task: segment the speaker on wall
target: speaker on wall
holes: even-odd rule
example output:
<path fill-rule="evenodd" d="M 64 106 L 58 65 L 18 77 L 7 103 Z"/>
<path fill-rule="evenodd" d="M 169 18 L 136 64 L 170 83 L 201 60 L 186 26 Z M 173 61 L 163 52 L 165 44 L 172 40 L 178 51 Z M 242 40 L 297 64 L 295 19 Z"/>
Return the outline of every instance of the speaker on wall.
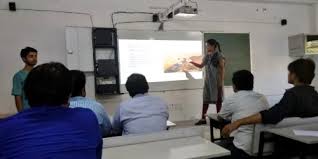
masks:
<path fill-rule="evenodd" d="M 281 22 L 282 27 L 283 26 L 287 25 L 287 19 L 282 19 Z"/>
<path fill-rule="evenodd" d="M 15 2 L 9 2 L 9 10 L 12 11 L 16 11 L 16 6 Z"/>

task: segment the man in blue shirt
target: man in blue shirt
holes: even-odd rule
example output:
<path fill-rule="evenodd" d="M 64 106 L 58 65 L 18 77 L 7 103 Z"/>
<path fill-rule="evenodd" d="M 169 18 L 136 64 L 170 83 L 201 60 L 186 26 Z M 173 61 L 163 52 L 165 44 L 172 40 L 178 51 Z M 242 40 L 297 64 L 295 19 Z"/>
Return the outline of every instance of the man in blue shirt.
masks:
<path fill-rule="evenodd" d="M 157 97 L 151 96 L 147 94 L 149 87 L 145 77 L 140 74 L 132 74 L 128 79 L 126 83 L 126 88 L 132 98 L 132 99 L 125 102 L 121 103 L 115 114 L 113 122 L 113 130 L 114 134 L 121 135 L 121 134 L 125 135 L 132 134 L 141 134 L 162 131 L 167 129 L 166 123 L 169 117 L 167 104 L 161 99 Z"/>
<path fill-rule="evenodd" d="M 12 95 L 15 96 L 15 102 L 18 113 L 19 112 L 23 111 L 22 110 L 30 108 L 27 98 L 25 96 L 23 89 L 24 82 L 28 74 L 33 68 L 37 63 L 37 54 L 38 54 L 36 49 L 29 47 L 25 47 L 27 48 L 22 49 L 20 53 L 20 55 L 22 59 L 25 64 L 24 68 L 16 73 L 13 78 L 13 84 L 12 91 Z"/>
<path fill-rule="evenodd" d="M 97 120 L 93 112 L 87 109 L 78 108 L 72 109 L 68 108 L 68 103 L 71 92 L 71 75 L 68 69 L 63 65 L 59 63 L 49 63 L 35 67 L 29 74 L 25 82 L 24 88 L 27 99 L 28 98 L 31 108 L 8 118 L 0 120 L 0 158 L 21 159 L 75 159 L 94 159 L 101 158 L 102 148 L 102 141 Z"/>
<path fill-rule="evenodd" d="M 101 129 L 101 133 L 103 137 L 105 137 L 110 136 L 112 127 L 107 113 L 103 105 L 94 100 L 84 97 L 86 96 L 86 92 L 85 88 L 86 80 L 85 74 L 81 71 L 77 70 L 71 70 L 72 78 L 72 93 L 70 101 L 70 108 L 86 108 L 92 110 L 96 116 Z"/>

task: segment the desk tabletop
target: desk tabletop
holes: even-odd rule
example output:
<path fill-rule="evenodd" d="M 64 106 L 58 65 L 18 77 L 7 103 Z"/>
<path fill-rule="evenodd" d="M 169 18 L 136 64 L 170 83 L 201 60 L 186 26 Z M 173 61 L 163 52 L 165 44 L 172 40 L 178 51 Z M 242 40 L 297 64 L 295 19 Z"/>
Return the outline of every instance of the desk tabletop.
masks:
<path fill-rule="evenodd" d="M 229 156 L 231 152 L 209 141 L 202 138 L 202 137 L 197 136 L 195 137 L 191 137 L 175 139 L 160 141 L 131 145 L 122 146 L 103 149 L 103 159 L 116 158 L 120 158 L 141 159 L 186 159 L 184 158 L 194 159 L 213 158 L 218 157 Z"/>
<path fill-rule="evenodd" d="M 277 135 L 284 137 L 301 142 L 307 144 L 318 144 L 318 137 L 308 136 L 301 136 L 295 135 L 294 130 L 303 130 L 318 131 L 318 124 L 309 124 L 307 125 L 295 126 L 283 128 L 277 128 L 269 129 L 265 130 L 265 132 L 269 132 L 274 134 Z"/>

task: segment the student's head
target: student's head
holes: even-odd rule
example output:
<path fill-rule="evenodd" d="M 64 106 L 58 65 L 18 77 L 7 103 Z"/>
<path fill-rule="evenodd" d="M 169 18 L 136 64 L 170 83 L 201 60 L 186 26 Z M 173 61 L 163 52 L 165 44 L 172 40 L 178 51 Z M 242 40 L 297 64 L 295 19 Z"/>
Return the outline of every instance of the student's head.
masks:
<path fill-rule="evenodd" d="M 207 52 L 211 54 L 212 53 L 217 52 L 221 52 L 221 48 L 219 42 L 218 42 L 214 39 L 210 39 L 206 41 L 206 46 Z"/>
<path fill-rule="evenodd" d="M 289 64 L 288 67 L 289 74 L 288 75 L 288 82 L 295 85 L 300 84 L 310 85 L 315 75 L 315 62 L 310 59 L 298 59 Z"/>
<path fill-rule="evenodd" d="M 72 81 L 72 91 L 71 95 L 72 97 L 81 96 L 85 97 L 86 96 L 85 85 L 86 83 L 86 79 L 85 75 L 82 71 L 76 70 L 71 70 L 70 73 L 71 71 Z"/>
<path fill-rule="evenodd" d="M 20 55 L 22 59 L 25 64 L 31 66 L 35 66 L 37 63 L 37 50 L 31 47 L 27 47 L 23 49 L 22 49 L 20 53 Z"/>
<path fill-rule="evenodd" d="M 144 94 L 148 92 L 149 88 L 148 82 L 147 81 L 144 75 L 138 74 L 133 74 L 128 77 L 125 87 L 126 86 L 127 91 L 128 91 L 130 96 L 133 97 L 138 94 Z"/>
<path fill-rule="evenodd" d="M 254 81 L 254 77 L 252 73 L 250 71 L 246 70 L 241 70 L 234 73 L 232 78 L 233 88 L 234 92 L 238 92 L 239 91 L 244 90 L 248 91 L 253 90 Z"/>
<path fill-rule="evenodd" d="M 71 92 L 71 87 L 72 81 L 70 72 L 63 64 L 52 62 L 53 63 L 48 63 L 40 65 L 34 68 L 28 75 L 25 82 L 24 89 L 28 100 L 31 107 L 49 106 L 56 106 L 67 105 Z"/>

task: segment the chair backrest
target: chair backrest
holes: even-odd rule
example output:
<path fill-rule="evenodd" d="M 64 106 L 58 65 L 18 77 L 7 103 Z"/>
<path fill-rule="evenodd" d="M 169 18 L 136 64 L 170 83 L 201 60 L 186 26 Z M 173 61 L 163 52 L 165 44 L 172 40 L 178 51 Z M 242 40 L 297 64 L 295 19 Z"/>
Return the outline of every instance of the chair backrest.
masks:
<path fill-rule="evenodd" d="M 315 122 L 318 122 L 318 117 L 306 118 L 293 117 L 289 118 L 286 118 L 277 124 L 275 125 L 269 125 L 257 124 L 254 126 L 254 130 L 252 148 L 252 154 L 255 155 L 258 153 L 259 143 L 260 137 L 260 133 L 265 130 L 267 129 L 274 128 L 283 128 L 287 127 L 300 125 L 307 124 Z M 264 153 L 272 153 L 273 151 L 273 143 L 266 143 L 264 146 Z"/>
<path fill-rule="evenodd" d="M 159 141 L 175 139 L 182 138 L 198 136 L 202 136 L 203 137 L 204 128 L 199 126 L 187 128 L 174 129 L 160 132 L 145 134 L 131 135 L 115 137 L 105 138 L 103 139 L 104 145 L 103 143 L 103 148 L 107 148 L 116 147 L 127 145 L 132 145 L 141 143 L 145 143 Z"/>

